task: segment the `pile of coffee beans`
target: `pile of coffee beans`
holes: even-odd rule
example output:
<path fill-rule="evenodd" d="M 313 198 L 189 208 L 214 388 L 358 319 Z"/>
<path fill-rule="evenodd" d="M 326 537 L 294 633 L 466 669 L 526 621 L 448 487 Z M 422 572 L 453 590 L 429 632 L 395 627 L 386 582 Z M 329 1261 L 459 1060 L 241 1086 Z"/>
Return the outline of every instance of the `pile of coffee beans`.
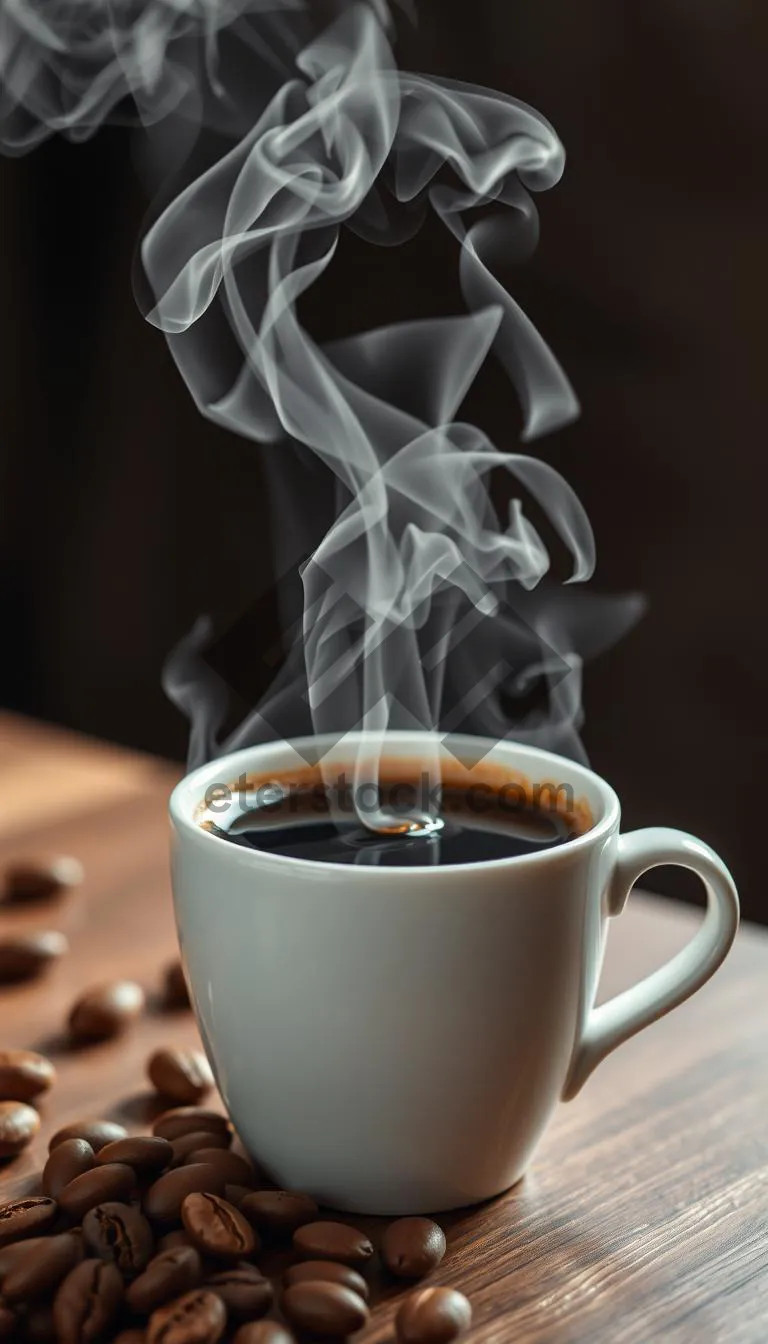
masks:
<path fill-rule="evenodd" d="M 109 1119 L 91 1118 L 60 1128 L 50 1141 L 48 1157 L 35 1192 L 0 1205 L 0 1341 L 71 1344 L 294 1344 L 298 1337 L 343 1338 L 364 1328 L 370 1317 L 371 1269 L 378 1262 L 388 1282 L 421 1280 L 439 1265 L 447 1251 L 444 1231 L 428 1217 L 403 1217 L 388 1224 L 377 1247 L 359 1227 L 323 1215 L 309 1194 L 275 1189 L 243 1153 L 233 1150 L 234 1131 L 226 1116 L 201 1104 L 215 1084 L 203 1052 L 169 1047 L 152 1053 L 146 1071 L 158 1095 L 176 1106 L 160 1115 L 149 1134 L 135 1135 Z M 40 1132 L 37 1100 L 56 1087 L 53 1062 L 29 1049 L 0 1049 L 0 1162 L 12 1161 Z M 435 1286 L 409 1290 L 396 1313 L 395 1328 L 399 1344 L 452 1344 L 471 1324 L 471 1304 L 455 1289 Z M 68 1036 L 80 1046 L 120 1037 L 146 1008 L 145 991 L 134 981 L 122 980 L 87 988 L 72 1006 L 67 1017 Z M 69 950 L 63 934 L 47 930 L 0 938 L 0 985 L 36 978 Z M 20 864 L 7 872 L 0 890 L 0 905 L 44 901 L 59 896 L 83 878 L 77 860 L 59 859 L 46 865 Z M 177 960 L 162 970 L 161 1003 L 168 1010 L 186 1009 L 190 1004 L 181 965 Z"/>
<path fill-rule="evenodd" d="M 348 1222 L 325 1218 L 309 1195 L 264 1187 L 260 1171 L 232 1147 L 233 1129 L 222 1114 L 197 1106 L 179 1106 L 159 1116 L 150 1135 L 131 1135 L 113 1122 L 90 1119 L 55 1133 L 41 1179 L 42 1192 L 0 1205 L 0 1338 L 71 1344 L 111 1341 L 121 1344 L 216 1344 L 226 1338 L 237 1344 L 293 1344 L 297 1335 L 338 1338 L 360 1331 L 369 1320 L 371 1289 L 365 1275 L 375 1258 L 374 1244 L 364 1232 Z M 396 1332 L 401 1344 L 451 1344 L 471 1323 L 471 1308 L 464 1295 L 444 1286 L 410 1291 L 396 1314 Z M 419 1280 L 439 1265 L 447 1249 L 443 1229 L 426 1217 L 405 1217 L 389 1223 L 380 1241 L 380 1258 L 391 1279 Z"/>

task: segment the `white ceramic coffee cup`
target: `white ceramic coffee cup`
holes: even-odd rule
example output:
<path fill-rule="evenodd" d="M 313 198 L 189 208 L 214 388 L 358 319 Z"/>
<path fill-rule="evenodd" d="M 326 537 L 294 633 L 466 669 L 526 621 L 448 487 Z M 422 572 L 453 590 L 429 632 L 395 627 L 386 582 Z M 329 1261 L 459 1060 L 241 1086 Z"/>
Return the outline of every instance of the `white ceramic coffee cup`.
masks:
<path fill-rule="evenodd" d="M 445 1210 L 495 1196 L 522 1177 L 557 1102 L 574 1097 L 594 1067 L 607 1053 L 697 991 L 723 961 L 738 927 L 738 899 L 733 880 L 720 858 L 700 840 L 678 830 L 656 827 L 620 835 L 620 801 L 608 784 L 587 769 L 549 753 L 507 742 L 492 746 L 484 758 L 539 782 L 563 784 L 588 801 L 595 823 L 590 831 L 560 846 L 522 857 L 443 867 L 378 867 L 318 863 L 236 846 L 201 829 L 195 816 L 208 789 L 249 772 L 280 774 L 302 764 L 311 740 L 265 744 L 215 761 L 184 778 L 171 798 L 173 890 L 180 943 L 198 1023 L 224 1100 L 244 1143 L 280 1185 L 307 1191 L 324 1204 L 358 1212 L 400 1214 Z M 659 864 L 677 864 L 698 873 L 707 891 L 707 911 L 692 941 L 662 968 L 597 1009 L 594 1004 L 609 919 L 620 914 L 634 881 Z M 387 739 L 387 755 L 420 759 L 436 739 L 400 731 Z M 314 738 L 328 765 L 351 762 L 359 734 L 338 743 Z M 489 743 L 451 737 L 451 754 L 475 759 Z"/>

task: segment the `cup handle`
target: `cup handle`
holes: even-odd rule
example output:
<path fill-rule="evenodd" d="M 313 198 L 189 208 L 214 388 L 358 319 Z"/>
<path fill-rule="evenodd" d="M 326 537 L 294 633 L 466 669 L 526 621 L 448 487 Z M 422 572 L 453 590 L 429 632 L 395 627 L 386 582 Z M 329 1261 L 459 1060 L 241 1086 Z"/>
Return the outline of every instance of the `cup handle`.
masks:
<path fill-rule="evenodd" d="M 689 834 L 671 828 L 651 827 L 620 836 L 616 863 L 608 894 L 608 916 L 621 914 L 633 884 L 647 871 L 659 865 L 676 865 L 690 869 L 700 877 L 706 889 L 707 907 L 704 919 L 693 939 L 673 958 L 646 978 L 598 1007 L 591 1007 L 573 1057 L 561 1099 L 569 1100 L 577 1094 L 598 1063 L 623 1042 L 686 1000 L 708 980 L 724 959 L 734 939 L 739 920 L 739 903 L 735 884 L 725 864 L 706 844 Z"/>

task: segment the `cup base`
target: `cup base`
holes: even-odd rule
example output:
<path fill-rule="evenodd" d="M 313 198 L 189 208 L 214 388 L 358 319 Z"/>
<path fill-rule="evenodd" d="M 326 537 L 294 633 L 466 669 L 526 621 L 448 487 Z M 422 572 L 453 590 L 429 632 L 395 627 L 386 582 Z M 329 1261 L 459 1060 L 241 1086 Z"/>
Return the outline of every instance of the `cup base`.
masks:
<path fill-rule="evenodd" d="M 444 1190 L 442 1194 L 433 1191 L 382 1190 L 376 1193 L 344 1196 L 331 1189 L 311 1188 L 304 1183 L 281 1179 L 278 1173 L 270 1173 L 276 1184 L 284 1188 L 300 1189 L 313 1197 L 322 1208 L 348 1215 L 395 1218 L 409 1216 L 425 1216 L 455 1212 L 485 1204 L 506 1194 L 522 1182 L 526 1173 L 522 1170 L 487 1191 L 470 1192 L 458 1186 L 453 1190 Z"/>

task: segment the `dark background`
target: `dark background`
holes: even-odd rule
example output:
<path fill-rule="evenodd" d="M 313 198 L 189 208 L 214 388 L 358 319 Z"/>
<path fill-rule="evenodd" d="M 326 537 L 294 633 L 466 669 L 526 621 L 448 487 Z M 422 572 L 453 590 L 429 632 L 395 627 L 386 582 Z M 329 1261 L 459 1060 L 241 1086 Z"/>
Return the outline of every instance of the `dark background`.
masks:
<path fill-rule="evenodd" d="M 768 770 L 764 701 L 767 645 L 765 610 L 766 236 L 765 150 L 768 116 L 764 77 L 768 12 L 748 0 L 669 0 L 617 5 L 614 0 L 475 0 L 471 5 L 420 4 L 420 28 L 407 63 L 504 89 L 540 108 L 558 129 L 569 154 L 565 180 L 541 200 L 542 238 L 537 257 L 520 274 L 515 293 L 562 360 L 583 403 L 579 424 L 536 445 L 578 491 L 594 525 L 598 549 L 597 589 L 642 589 L 649 599 L 648 615 L 621 645 L 587 668 L 585 743 L 595 766 L 621 793 L 627 828 L 660 822 L 696 831 L 721 852 L 740 883 L 745 915 L 768 921 L 760 808 Z M 158 333 L 139 316 L 131 291 L 132 254 L 147 205 L 129 132 L 107 130 L 82 147 L 52 140 L 26 159 L 0 160 L 0 336 L 3 358 L 0 482 L 1 628 L 0 703 L 132 745 L 183 758 L 187 726 L 159 689 L 165 655 L 201 610 L 235 615 L 270 573 L 271 526 L 260 451 L 199 418 Z M 318 330 L 358 329 L 394 302 L 391 271 L 373 251 L 363 266 L 358 255 L 311 318 Z M 427 246 L 399 262 L 404 307 L 417 292 L 427 311 L 439 311 L 446 289 L 441 257 Z M 488 399 L 486 426 L 505 447 L 515 418 L 512 393 L 500 384 Z"/>

